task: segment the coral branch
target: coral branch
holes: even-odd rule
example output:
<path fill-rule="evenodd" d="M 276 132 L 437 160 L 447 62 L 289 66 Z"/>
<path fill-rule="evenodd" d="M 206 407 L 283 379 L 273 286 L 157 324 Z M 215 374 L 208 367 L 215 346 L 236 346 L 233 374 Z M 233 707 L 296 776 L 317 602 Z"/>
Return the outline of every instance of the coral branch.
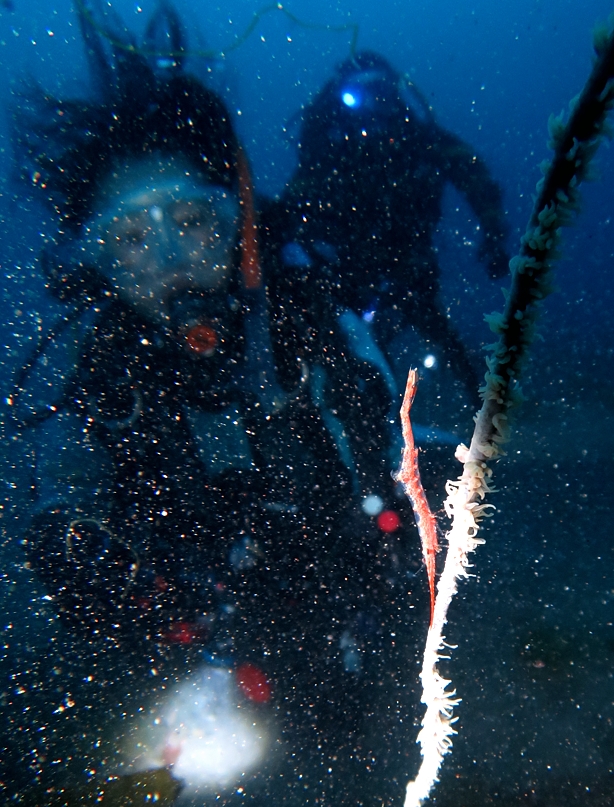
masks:
<path fill-rule="evenodd" d="M 488 506 L 483 500 L 489 491 L 492 472 L 487 463 L 503 454 L 502 446 L 509 438 L 509 410 L 521 401 L 517 380 L 534 334 L 541 300 L 551 291 L 551 263 L 557 256 L 561 227 L 569 224 L 579 206 L 578 184 L 589 176 L 589 164 L 607 130 L 606 115 L 614 105 L 614 33 L 600 28 L 595 35 L 596 64 L 580 96 L 571 102 L 569 121 L 564 125 L 562 118 L 550 118 L 549 127 L 554 157 L 544 168 L 544 177 L 537 186 L 538 196 L 518 254 L 511 262 L 512 280 L 504 312 L 487 316 L 487 322 L 499 338 L 487 359 L 488 370 L 481 393 L 484 402 L 477 416 L 470 447 L 460 446 L 456 453 L 463 465 L 463 473 L 457 481 L 448 481 L 445 508 L 452 521 L 444 570 L 438 583 L 434 614 L 427 638 L 421 675 L 426 711 L 418 738 L 423 759 L 417 777 L 407 785 L 405 807 L 418 807 L 428 796 L 437 779 L 444 755 L 451 750 L 454 718 L 453 709 L 460 701 L 450 683 L 439 675 L 437 665 L 445 646 L 443 632 L 449 605 L 457 589 L 459 579 L 468 576 L 469 556 L 482 541 L 477 536 L 479 522 Z"/>

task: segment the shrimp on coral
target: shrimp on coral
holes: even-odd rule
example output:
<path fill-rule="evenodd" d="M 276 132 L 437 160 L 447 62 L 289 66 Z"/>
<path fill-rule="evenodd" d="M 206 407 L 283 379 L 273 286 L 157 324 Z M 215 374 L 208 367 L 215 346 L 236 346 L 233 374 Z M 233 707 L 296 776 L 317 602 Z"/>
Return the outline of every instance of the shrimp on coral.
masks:
<path fill-rule="evenodd" d="M 421 481 L 418 463 L 418 450 L 415 446 L 410 419 L 410 411 L 416 394 L 418 377 L 416 369 L 410 369 L 403 401 L 400 413 L 404 445 L 401 466 L 395 478 L 402 484 L 405 492 L 411 503 L 421 540 L 423 556 L 427 572 L 430 595 L 430 625 L 432 625 L 435 605 L 435 558 L 438 551 L 437 520 L 431 510 Z"/>

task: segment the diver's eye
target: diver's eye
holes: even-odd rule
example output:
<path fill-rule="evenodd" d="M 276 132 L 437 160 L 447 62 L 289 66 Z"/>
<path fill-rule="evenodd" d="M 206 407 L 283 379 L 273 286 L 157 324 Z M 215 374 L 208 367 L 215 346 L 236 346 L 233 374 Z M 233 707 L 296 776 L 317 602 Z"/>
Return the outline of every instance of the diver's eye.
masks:
<path fill-rule="evenodd" d="M 176 211 L 173 218 L 177 226 L 182 229 L 188 229 L 194 227 L 199 227 L 202 225 L 204 217 L 201 211 L 197 208 L 193 208 L 189 208 L 184 210 Z"/>
<path fill-rule="evenodd" d="M 200 216 L 196 214 L 190 214 L 192 215 L 182 217 L 179 223 L 179 225 L 182 229 L 186 229 L 192 227 L 200 227 L 202 222 Z"/>
<path fill-rule="evenodd" d="M 191 202 L 177 205 L 172 212 L 172 217 L 176 225 L 182 230 L 188 230 L 192 228 L 199 228 L 206 224 L 211 215 L 211 211 L 209 207 L 201 204 Z"/>
<path fill-rule="evenodd" d="M 118 245 L 135 246 L 140 246 L 146 241 L 147 235 L 147 230 L 135 227 L 121 232 L 115 235 L 115 240 Z"/>

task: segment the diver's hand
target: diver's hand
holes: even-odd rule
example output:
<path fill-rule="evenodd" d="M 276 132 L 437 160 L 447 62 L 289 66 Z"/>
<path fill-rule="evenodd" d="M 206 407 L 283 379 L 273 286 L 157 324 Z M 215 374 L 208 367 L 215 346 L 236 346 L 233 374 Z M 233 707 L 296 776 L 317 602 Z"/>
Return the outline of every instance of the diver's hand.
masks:
<path fill-rule="evenodd" d="M 39 572 L 49 591 L 59 602 L 63 610 L 76 609 L 75 617 L 84 609 L 96 611 L 117 605 L 126 596 L 138 570 L 138 558 L 126 542 L 114 534 L 99 520 L 82 516 L 57 508 L 39 514 L 34 518 L 28 535 L 27 544 L 29 559 L 33 567 Z"/>

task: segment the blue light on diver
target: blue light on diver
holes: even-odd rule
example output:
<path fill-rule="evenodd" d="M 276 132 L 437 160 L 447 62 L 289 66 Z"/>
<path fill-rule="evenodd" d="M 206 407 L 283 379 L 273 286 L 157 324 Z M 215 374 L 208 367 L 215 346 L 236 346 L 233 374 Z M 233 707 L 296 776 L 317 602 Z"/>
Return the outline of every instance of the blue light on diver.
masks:
<path fill-rule="evenodd" d="M 358 99 L 356 95 L 349 91 L 343 92 L 341 97 L 344 104 L 352 109 L 358 105 Z"/>

